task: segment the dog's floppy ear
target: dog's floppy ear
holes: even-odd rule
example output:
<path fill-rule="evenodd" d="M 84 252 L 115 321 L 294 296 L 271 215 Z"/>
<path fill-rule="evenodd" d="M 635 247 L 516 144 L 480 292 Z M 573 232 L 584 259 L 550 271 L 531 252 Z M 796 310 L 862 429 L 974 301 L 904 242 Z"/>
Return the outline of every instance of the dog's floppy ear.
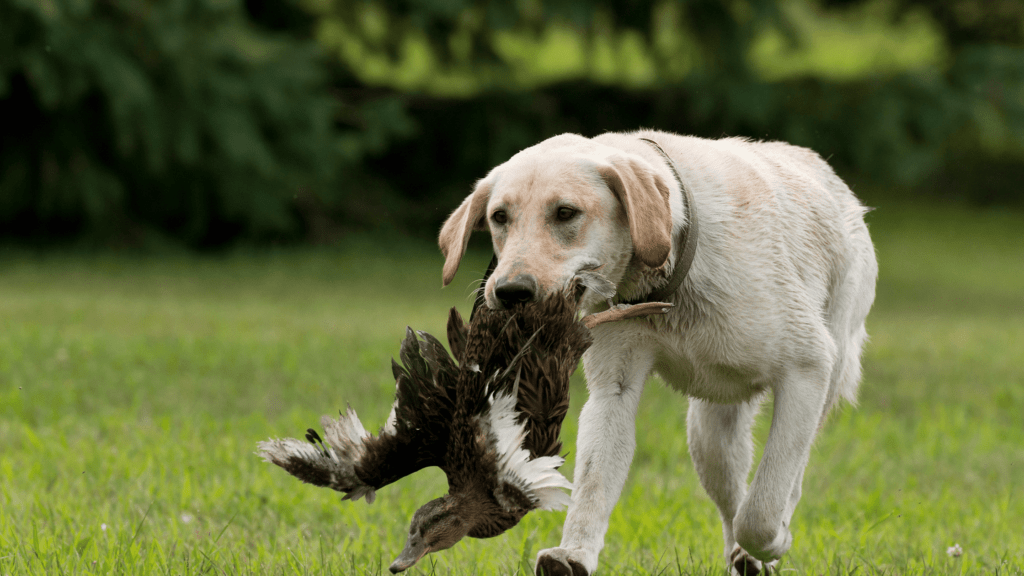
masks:
<path fill-rule="evenodd" d="M 625 209 L 636 256 L 646 265 L 656 268 L 666 263 L 672 244 L 672 221 L 669 201 L 670 193 L 664 179 L 639 157 L 623 155 L 615 155 L 605 160 L 606 164 L 599 166 L 598 171 L 606 184 L 620 201 Z"/>
<path fill-rule="evenodd" d="M 491 183 L 487 178 L 478 182 L 475 189 L 449 217 L 443 225 L 439 235 L 439 246 L 445 258 L 442 277 L 443 285 L 447 286 L 454 278 L 469 241 L 470 233 L 474 230 L 481 230 L 486 229 L 486 206 L 490 196 L 491 188 Z"/>

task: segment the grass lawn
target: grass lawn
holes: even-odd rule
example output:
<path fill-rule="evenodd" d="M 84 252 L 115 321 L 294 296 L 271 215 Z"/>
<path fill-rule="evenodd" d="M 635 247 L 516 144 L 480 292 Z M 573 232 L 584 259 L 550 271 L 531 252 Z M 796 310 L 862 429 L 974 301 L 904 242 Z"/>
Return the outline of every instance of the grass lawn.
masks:
<path fill-rule="evenodd" d="M 338 494 L 302 484 L 254 455 L 256 442 L 272 436 L 296 436 L 350 402 L 370 429 L 383 424 L 394 394 L 389 365 L 407 324 L 440 335 L 449 305 L 468 311 L 470 288 L 486 264 L 487 253 L 472 254 L 451 288 L 440 290 L 440 256 L 432 246 L 404 245 L 381 250 L 364 241 L 333 250 L 236 254 L 224 257 L 0 254 L 0 574 L 381 574 L 401 549 L 413 510 L 446 490 L 443 473 L 430 469 L 381 491 L 375 504 L 341 502 Z M 877 300 L 871 316 L 860 407 L 840 409 L 818 440 L 805 478 L 804 497 L 794 519 L 795 544 L 781 566 L 798 574 L 1022 574 L 1024 568 L 1024 214 L 895 207 L 868 215 L 882 267 Z M 686 400 L 655 381 L 649 383 L 639 414 L 636 457 L 602 552 L 602 574 L 724 574 L 717 510 L 700 488 L 688 456 L 684 431 Z M 537 550 L 558 544 L 564 513 L 538 512 L 504 535 L 490 540 L 466 539 L 451 550 L 429 556 L 412 573 L 529 573 Z M 571 478 L 578 411 L 587 393 L 578 374 L 563 435 L 570 457 L 564 470 Z M 764 410 L 757 434 L 763 442 L 769 411 Z M 956 542 L 964 552 L 958 559 L 945 553 Z"/>

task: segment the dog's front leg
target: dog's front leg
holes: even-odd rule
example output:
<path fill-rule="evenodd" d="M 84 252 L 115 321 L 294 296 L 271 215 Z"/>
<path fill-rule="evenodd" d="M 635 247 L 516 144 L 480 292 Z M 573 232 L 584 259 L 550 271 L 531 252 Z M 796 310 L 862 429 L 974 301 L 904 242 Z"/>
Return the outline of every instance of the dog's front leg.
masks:
<path fill-rule="evenodd" d="M 611 514 L 623 488 L 635 449 L 635 417 L 644 384 L 653 367 L 653 356 L 647 348 L 641 346 L 623 347 L 623 343 L 634 340 L 619 326 L 614 332 L 601 326 L 595 329 L 595 343 L 583 358 L 589 395 L 580 415 L 572 500 L 569 507 L 560 547 L 543 550 L 538 554 L 536 572 L 548 576 L 587 576 L 596 570 Z"/>

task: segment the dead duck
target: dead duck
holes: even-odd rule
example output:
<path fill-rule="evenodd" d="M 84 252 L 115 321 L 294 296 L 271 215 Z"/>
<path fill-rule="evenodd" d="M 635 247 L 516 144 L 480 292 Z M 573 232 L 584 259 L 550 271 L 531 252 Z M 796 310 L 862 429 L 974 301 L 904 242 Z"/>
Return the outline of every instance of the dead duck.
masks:
<path fill-rule="evenodd" d="M 451 355 L 433 335 L 408 329 L 400 350 L 401 364 L 391 361 L 396 383 L 396 398 L 386 423 L 376 437 L 368 433 L 351 407 L 337 419 L 322 417 L 326 441 L 314 430 L 307 431 L 306 442 L 291 438 L 260 442 L 260 455 L 303 481 L 346 493 L 345 499 L 373 501 L 378 489 L 426 467 L 437 466 L 446 473 L 450 492 L 427 503 L 414 513 L 406 546 L 390 567 L 392 574 L 408 569 L 426 554 L 451 547 L 465 536 L 487 539 L 514 527 L 531 509 L 558 510 L 568 506 L 571 484 L 557 469 L 563 462 L 559 432 L 569 404 L 569 380 L 591 339 L 588 329 L 601 322 L 664 311 L 668 305 L 611 309 L 578 322 L 574 296 L 558 293 L 538 303 L 506 310 L 477 309 L 468 328 L 455 308 L 449 314 L 447 333 Z"/>

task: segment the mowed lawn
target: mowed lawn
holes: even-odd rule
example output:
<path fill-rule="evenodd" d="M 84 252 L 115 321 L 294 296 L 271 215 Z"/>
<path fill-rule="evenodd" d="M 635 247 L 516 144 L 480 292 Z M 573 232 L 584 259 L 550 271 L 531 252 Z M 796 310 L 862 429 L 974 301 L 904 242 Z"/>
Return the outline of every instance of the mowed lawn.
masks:
<path fill-rule="evenodd" d="M 374 504 L 342 502 L 336 493 L 304 485 L 254 455 L 257 440 L 296 435 L 350 403 L 373 431 L 384 422 L 394 396 L 389 357 L 396 355 L 406 324 L 441 335 L 448 307 L 456 305 L 468 314 L 470 291 L 489 258 L 485 252 L 472 253 L 451 288 L 440 289 L 440 257 L 434 247 L 406 242 L 391 248 L 356 240 L 334 250 L 283 251 L 212 256 L 37 255 L 0 252 L 0 574 L 381 574 L 402 548 L 412 511 L 447 490 L 442 473 L 430 469 L 382 490 Z M 894 206 L 868 215 L 882 267 L 858 408 L 841 408 L 818 439 L 804 482 L 804 497 L 793 520 L 795 544 L 780 567 L 795 574 L 1021 574 L 1024 565 L 1024 214 Z M 648 384 L 638 419 L 637 452 L 601 557 L 603 574 L 724 574 L 720 526 L 715 507 L 702 492 L 688 457 L 684 424 L 687 401 L 655 380 Z M 490 540 L 465 539 L 451 550 L 431 555 L 412 571 L 417 574 L 531 574 L 536 551 L 558 544 L 565 513 L 538 512 L 504 535 Z M 577 418 L 587 390 L 578 373 L 563 436 L 570 457 L 563 471 L 572 476 Z M 757 433 L 763 443 L 771 410 L 765 408 Z M 946 553 L 956 543 L 964 551 L 958 559 Z"/>

